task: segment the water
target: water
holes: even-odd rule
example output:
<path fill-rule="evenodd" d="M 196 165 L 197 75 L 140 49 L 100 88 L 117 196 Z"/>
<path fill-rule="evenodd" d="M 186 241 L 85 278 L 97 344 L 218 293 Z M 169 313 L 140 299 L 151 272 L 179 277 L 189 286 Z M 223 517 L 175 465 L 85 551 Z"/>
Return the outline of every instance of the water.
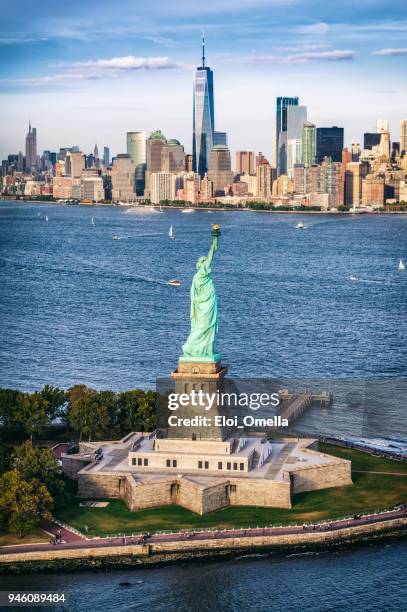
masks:
<path fill-rule="evenodd" d="M 407 216 L 276 215 L 263 213 L 222 211 L 210 214 L 201 210 L 188 215 L 174 209 L 160 213 L 144 209 L 138 211 L 107 207 L 96 208 L 0 203 L 0 265 L 1 303 L 0 385 L 27 390 L 39 389 L 46 383 L 67 387 L 80 382 L 101 389 L 153 388 L 156 377 L 167 376 L 174 368 L 189 330 L 189 289 L 197 258 L 207 251 L 210 241 L 210 225 L 219 221 L 223 230 L 213 268 L 219 299 L 219 348 L 232 376 L 330 379 L 336 403 L 331 410 L 309 410 L 298 425 L 303 432 L 335 435 L 407 437 L 404 411 L 407 376 L 407 274 L 397 271 L 399 258 L 407 259 Z M 356 394 L 354 383 L 333 384 L 338 379 L 369 379 L 370 396 L 384 399 L 386 419 L 382 420 L 383 400 L 376 400 L 376 416 L 371 401 L 363 400 L 371 412 L 368 422 L 361 407 L 365 382 Z M 391 387 L 371 383 L 372 377 L 390 379 Z M 166 284 L 171 277 L 183 281 L 180 289 Z M 307 230 L 295 230 L 299 218 L 306 223 Z M 175 241 L 167 238 L 170 225 L 174 225 Z M 396 394 L 396 381 L 404 379 Z M 314 388 L 327 388 L 324 380 Z"/>
<path fill-rule="evenodd" d="M 223 231 L 213 267 L 220 307 L 218 347 L 233 376 L 347 377 L 406 376 L 407 316 L 407 275 L 396 271 L 400 257 L 407 259 L 407 216 L 318 216 L 278 215 L 247 212 L 195 212 L 188 215 L 172 209 L 161 214 L 143 212 L 128 214 L 119 208 L 94 208 L 45 205 L 0 203 L 1 363 L 0 385 L 31 390 L 50 382 L 64 387 L 80 382 L 99 388 L 123 389 L 153 386 L 156 376 L 166 376 L 174 367 L 189 330 L 189 287 L 198 256 L 206 253 L 210 240 L 210 224 L 220 222 Z M 172 277 L 183 281 L 180 289 L 165 284 Z M 305 231 L 293 229 L 300 218 L 309 226 Z M 168 240 L 168 227 L 173 224 L 176 240 Z M 373 282 L 350 281 L 350 275 Z"/>
<path fill-rule="evenodd" d="M 80 382 L 99 388 L 123 389 L 153 386 L 156 376 L 167 376 L 175 365 L 188 332 L 189 286 L 196 260 L 209 247 L 210 225 L 218 221 L 222 226 L 221 244 L 213 264 L 220 304 L 219 347 L 234 376 L 337 378 L 387 377 L 395 380 L 406 375 L 407 319 L 406 315 L 407 275 L 397 272 L 399 258 L 407 259 L 407 217 L 357 216 L 275 215 L 240 212 L 197 212 L 187 215 L 177 211 L 127 213 L 120 209 L 14 204 L 0 203 L 0 272 L 1 302 L 0 385 L 27 390 L 37 389 L 48 383 L 65 387 Z M 407 561 L 407 542 L 400 542 L 387 546 L 375 546 L 340 553 L 290 557 L 249 557 L 238 560 L 121 572 L 2 577 L 2 589 L 67 589 L 71 594 L 70 610 L 260 610 L 397 610 L 405 608 Z M 179 289 L 166 285 L 169 278 L 179 278 L 183 283 Z M 301 218 L 309 228 L 304 231 L 293 229 Z M 320 411 L 319 417 L 332 422 L 332 412 Z M 176 240 L 168 240 L 168 227 L 173 224 Z M 118 587 L 120 581 L 131 581 L 131 588 Z M 392 417 L 404 418 L 400 411 Z"/>
<path fill-rule="evenodd" d="M 378 545 L 334 553 L 308 554 L 296 556 L 281 556 L 253 555 L 234 560 L 180 565 L 155 569 L 72 574 L 49 574 L 2 577 L 2 589 L 51 590 L 68 591 L 70 595 L 69 611 L 88 612 L 92 610 L 139 611 L 188 612 L 257 610 L 263 612 L 286 610 L 290 612 L 304 611 L 323 612 L 360 612 L 399 611 L 405 609 L 407 562 L 407 543 L 403 541 L 385 545 Z M 131 587 L 120 587 L 119 582 L 129 582 Z"/>

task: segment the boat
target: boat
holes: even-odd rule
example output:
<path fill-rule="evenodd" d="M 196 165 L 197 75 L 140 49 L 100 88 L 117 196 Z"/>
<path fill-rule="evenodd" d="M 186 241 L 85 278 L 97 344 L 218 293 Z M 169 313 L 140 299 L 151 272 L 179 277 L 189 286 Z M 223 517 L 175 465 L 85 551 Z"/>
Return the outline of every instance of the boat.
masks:
<path fill-rule="evenodd" d="M 167 284 L 172 286 L 179 287 L 181 286 L 181 281 L 180 281 L 176 279 L 170 279 L 167 283 Z"/>
<path fill-rule="evenodd" d="M 119 201 L 118 204 L 120 206 L 128 206 L 128 204 L 122 201 Z"/>
<path fill-rule="evenodd" d="M 112 239 L 115 240 L 120 240 L 120 237 L 117 235 L 113 235 Z"/>
<path fill-rule="evenodd" d="M 190 213 L 194 212 L 194 209 L 192 208 L 186 208 L 181 211 L 183 213 Z"/>
<path fill-rule="evenodd" d="M 299 222 L 296 226 L 296 229 L 306 229 L 306 228 L 303 222 Z"/>
<path fill-rule="evenodd" d="M 171 239 L 175 238 L 173 230 L 173 226 L 171 225 L 169 229 L 169 231 L 168 235 L 170 239 Z"/>
<path fill-rule="evenodd" d="M 400 259 L 398 269 L 399 271 L 403 271 L 405 270 L 405 266 L 403 261 L 404 260 Z"/>
<path fill-rule="evenodd" d="M 45 216 L 45 221 L 48 222 L 49 218 L 48 220 L 48 216 Z"/>
<path fill-rule="evenodd" d="M 358 280 L 357 277 L 353 276 L 351 276 L 349 277 L 351 281 L 356 281 Z"/>

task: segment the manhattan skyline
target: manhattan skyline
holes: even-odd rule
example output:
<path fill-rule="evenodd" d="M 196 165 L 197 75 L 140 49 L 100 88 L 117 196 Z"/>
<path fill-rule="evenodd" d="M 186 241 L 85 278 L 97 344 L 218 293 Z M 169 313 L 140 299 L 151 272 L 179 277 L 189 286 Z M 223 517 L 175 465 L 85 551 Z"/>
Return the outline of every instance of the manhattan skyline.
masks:
<path fill-rule="evenodd" d="M 320 126 L 338 125 L 345 127 L 345 144 L 362 139 L 363 132 L 373 131 L 376 119 L 382 117 L 389 120 L 392 139 L 398 140 L 398 121 L 405 116 L 407 87 L 403 74 L 407 63 L 407 22 L 401 1 L 392 2 L 391 15 L 384 1 L 363 0 L 349 12 L 347 0 L 338 8 L 320 3 L 283 0 L 274 3 L 236 1 L 208 2 L 199 10 L 185 2 L 173 2 L 170 15 L 163 2 L 151 2 L 148 7 L 135 7 L 125 1 L 117 11 L 110 3 L 89 1 L 85 7 L 74 0 L 70 17 L 62 14 L 65 9 L 45 0 L 40 15 L 24 0 L 22 12 L 15 14 L 8 7 L 4 8 L 0 36 L 2 55 L 0 86 L 2 106 L 0 156 L 22 149 L 28 120 L 38 128 L 38 151 L 76 144 L 85 150 L 93 150 L 94 144 L 110 146 L 113 155 L 125 150 L 126 131 L 144 130 L 148 133 L 158 128 L 181 141 L 190 153 L 192 127 L 191 104 L 193 71 L 200 62 L 200 30 L 205 30 L 208 63 L 216 73 L 216 124 L 227 132 L 231 151 L 248 149 L 261 150 L 268 158 L 273 159 L 275 100 L 277 96 L 298 96 L 308 108 L 308 119 Z"/>

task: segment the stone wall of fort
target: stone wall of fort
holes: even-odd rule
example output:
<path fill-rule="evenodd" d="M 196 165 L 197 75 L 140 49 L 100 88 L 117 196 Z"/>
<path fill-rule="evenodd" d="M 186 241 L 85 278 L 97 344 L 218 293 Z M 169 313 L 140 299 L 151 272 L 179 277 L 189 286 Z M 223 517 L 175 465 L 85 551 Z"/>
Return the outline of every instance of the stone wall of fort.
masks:
<path fill-rule="evenodd" d="M 289 478 L 285 482 L 262 479 L 255 480 L 253 479 L 230 479 L 231 488 L 230 493 L 230 505 L 241 505 L 286 508 L 288 509 L 292 507 L 291 500 L 291 488 Z"/>
<path fill-rule="evenodd" d="M 308 467 L 302 467 L 298 469 L 290 469 L 290 473 L 292 478 L 292 493 L 297 493 L 315 490 L 348 485 L 352 485 L 351 470 L 351 461 L 341 460 L 328 465 L 315 465 Z"/>
<path fill-rule="evenodd" d="M 171 491 L 171 487 L 172 483 L 171 479 L 163 478 L 164 479 L 151 480 L 145 483 L 141 481 L 136 481 L 132 476 L 128 475 L 125 482 L 124 489 L 124 499 L 129 509 L 132 511 L 172 504 Z"/>
<path fill-rule="evenodd" d="M 62 461 L 62 471 L 68 478 L 76 480 L 78 479 L 78 472 L 92 462 L 92 458 L 79 455 L 62 455 L 61 459 Z"/>
<path fill-rule="evenodd" d="M 117 472 L 110 472 L 97 473 L 93 472 L 87 473 L 85 469 L 78 476 L 78 496 L 85 498 L 108 498 L 117 499 L 124 498 L 125 492 L 125 486 L 126 474 Z"/>

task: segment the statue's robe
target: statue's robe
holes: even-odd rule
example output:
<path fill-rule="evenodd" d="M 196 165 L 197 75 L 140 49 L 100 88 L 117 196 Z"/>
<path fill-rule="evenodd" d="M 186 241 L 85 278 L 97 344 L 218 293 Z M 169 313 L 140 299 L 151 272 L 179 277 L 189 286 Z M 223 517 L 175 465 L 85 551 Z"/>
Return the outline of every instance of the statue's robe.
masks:
<path fill-rule="evenodd" d="M 193 278 L 190 292 L 191 300 L 191 330 L 187 340 L 183 347 L 183 358 L 203 358 L 216 360 L 217 358 L 214 348 L 214 344 L 215 336 L 218 330 L 218 313 L 217 298 L 214 283 L 211 274 L 211 265 L 206 257 L 200 264 L 198 269 Z"/>

